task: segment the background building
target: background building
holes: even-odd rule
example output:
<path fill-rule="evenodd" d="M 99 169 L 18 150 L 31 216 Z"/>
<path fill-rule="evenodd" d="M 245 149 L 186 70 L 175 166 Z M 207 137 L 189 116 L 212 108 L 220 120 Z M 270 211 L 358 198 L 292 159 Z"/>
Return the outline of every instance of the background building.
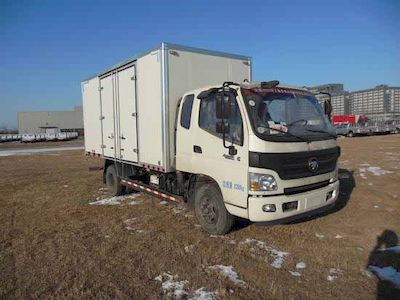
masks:
<path fill-rule="evenodd" d="M 374 88 L 370 89 L 348 92 L 343 89 L 343 84 L 326 84 L 309 88 L 313 93 L 323 92 L 328 92 L 332 94 L 333 115 L 346 115 L 350 114 L 359 115 L 365 115 L 372 120 L 377 121 L 400 119 L 400 87 L 392 87 L 385 85 L 379 85 Z M 321 103 L 329 97 L 327 95 L 317 94 L 316 96 Z"/>
<path fill-rule="evenodd" d="M 18 130 L 20 134 L 29 133 L 47 133 L 61 131 L 61 132 L 72 131 L 83 133 L 83 117 L 82 106 L 75 106 L 74 111 L 51 111 L 29 112 L 18 112 Z"/>

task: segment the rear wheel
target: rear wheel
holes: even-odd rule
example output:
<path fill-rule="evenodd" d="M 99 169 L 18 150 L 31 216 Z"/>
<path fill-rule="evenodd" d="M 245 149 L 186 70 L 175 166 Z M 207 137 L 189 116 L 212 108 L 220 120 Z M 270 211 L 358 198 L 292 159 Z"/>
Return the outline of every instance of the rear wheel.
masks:
<path fill-rule="evenodd" d="M 105 176 L 107 188 L 113 196 L 117 196 L 122 195 L 125 191 L 125 186 L 121 185 L 120 179 L 117 175 L 117 173 L 114 165 L 109 165 L 107 168 Z"/>
<path fill-rule="evenodd" d="M 348 135 L 347 136 L 351 138 L 354 137 L 354 133 L 352 131 L 348 132 Z"/>
<path fill-rule="evenodd" d="M 221 193 L 215 184 L 209 183 L 205 183 L 198 188 L 195 192 L 195 210 L 196 216 L 199 222 L 204 229 L 211 234 L 220 235 L 228 233 L 231 229 L 233 225 L 234 221 L 234 217 L 226 210 Z"/>

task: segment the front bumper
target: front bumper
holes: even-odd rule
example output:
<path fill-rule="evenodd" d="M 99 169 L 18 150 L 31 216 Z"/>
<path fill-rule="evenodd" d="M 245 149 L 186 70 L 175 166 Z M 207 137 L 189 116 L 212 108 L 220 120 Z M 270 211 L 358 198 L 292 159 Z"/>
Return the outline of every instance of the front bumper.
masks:
<path fill-rule="evenodd" d="M 326 207 L 328 208 L 334 204 L 338 197 L 339 193 L 339 180 L 319 189 L 292 195 L 282 195 L 258 197 L 250 196 L 248 199 L 248 212 L 250 221 L 257 222 L 266 222 L 289 219 L 293 219 L 299 215 L 301 216 L 318 212 L 321 209 Z M 297 200 L 297 209 L 283 211 L 283 203 L 292 202 Z M 262 206 L 267 204 L 273 204 L 277 207 L 275 212 L 263 212 Z M 327 194 L 332 192 L 332 196 L 327 200 Z"/>

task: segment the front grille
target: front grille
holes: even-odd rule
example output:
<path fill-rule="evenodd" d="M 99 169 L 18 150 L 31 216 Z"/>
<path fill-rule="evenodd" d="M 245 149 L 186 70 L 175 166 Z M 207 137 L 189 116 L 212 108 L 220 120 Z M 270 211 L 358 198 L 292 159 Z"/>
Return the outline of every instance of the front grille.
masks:
<path fill-rule="evenodd" d="M 334 171 L 336 166 L 337 160 L 340 155 L 340 147 L 334 147 L 334 148 L 319 150 L 288 153 L 267 153 L 249 152 L 249 163 L 250 167 L 255 167 L 260 168 L 271 169 L 277 172 L 280 178 L 285 180 L 308 177 L 328 173 Z M 314 158 L 318 163 L 318 168 L 314 171 L 309 168 L 309 161 Z"/>
<path fill-rule="evenodd" d="M 287 195 L 291 195 L 306 192 L 321 188 L 326 186 L 329 185 L 329 180 L 327 180 L 325 181 L 311 184 L 303 186 L 287 188 L 284 188 L 284 194 Z"/>

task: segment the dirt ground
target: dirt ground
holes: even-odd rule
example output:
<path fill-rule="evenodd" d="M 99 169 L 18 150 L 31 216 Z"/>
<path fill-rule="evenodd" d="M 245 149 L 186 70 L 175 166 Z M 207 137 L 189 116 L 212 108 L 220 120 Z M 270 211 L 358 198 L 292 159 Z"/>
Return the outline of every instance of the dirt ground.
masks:
<path fill-rule="evenodd" d="M 392 266 L 400 272 L 400 257 L 394 255 L 383 257 L 384 251 L 373 251 L 375 247 L 397 245 L 400 232 L 400 135 L 338 139 L 343 152 L 340 161 L 341 194 L 335 209 L 317 217 L 290 224 L 262 227 L 242 221 L 238 222 L 234 231 L 223 237 L 210 236 L 200 228 L 192 212 L 173 204 L 167 204 L 147 195 L 134 194 L 121 198 L 107 200 L 109 196 L 102 183 L 102 171 L 92 168 L 102 164 L 100 160 L 84 157 L 82 150 L 9 157 L 0 157 L 0 298 L 122 298 L 145 299 L 184 298 L 210 299 L 214 297 L 225 299 L 374 299 L 378 293 L 394 292 L 367 270 L 367 265 Z M 96 204 L 115 204 L 111 205 L 92 205 L 88 203 L 103 200 Z"/>

